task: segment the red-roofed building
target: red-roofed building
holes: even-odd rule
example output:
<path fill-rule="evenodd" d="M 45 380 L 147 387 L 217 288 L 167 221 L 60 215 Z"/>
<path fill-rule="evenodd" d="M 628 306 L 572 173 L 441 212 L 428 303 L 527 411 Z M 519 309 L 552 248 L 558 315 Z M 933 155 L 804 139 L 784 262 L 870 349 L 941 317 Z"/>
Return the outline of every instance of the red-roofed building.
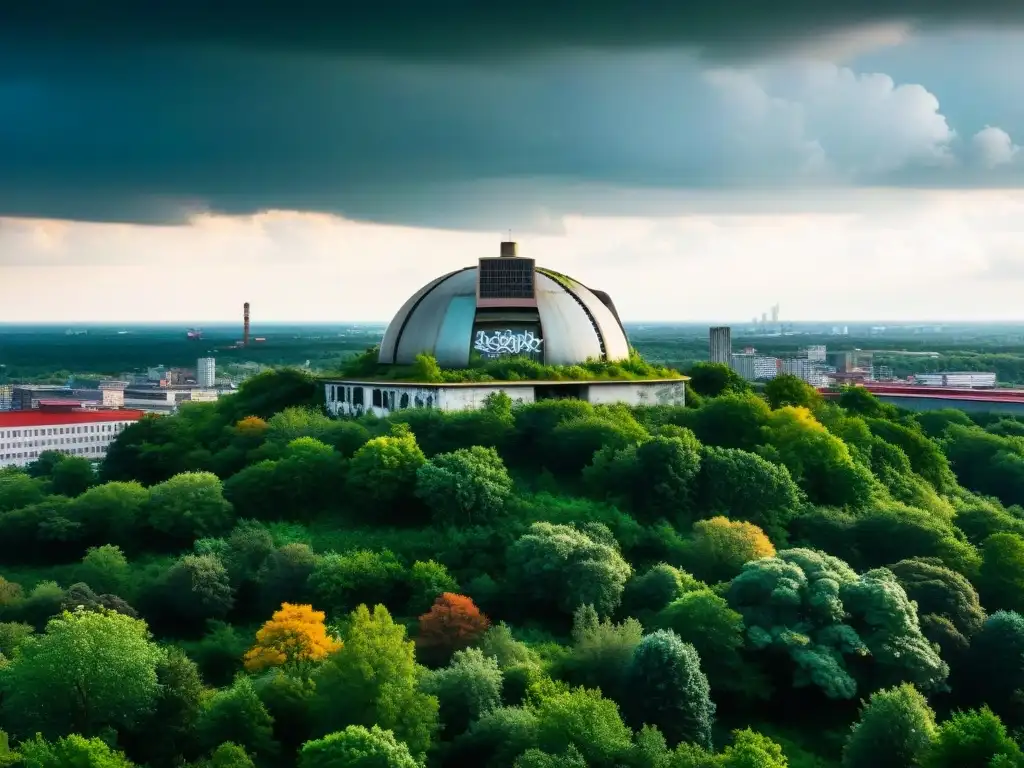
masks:
<path fill-rule="evenodd" d="M 76 403 L 65 401 L 50 403 L 43 401 L 37 410 L 0 412 L 0 466 L 24 466 L 36 460 L 40 453 L 48 450 L 81 456 L 94 461 L 102 461 L 110 444 L 125 428 L 141 419 L 144 414 L 141 410 L 120 409 L 104 410 L 85 410 L 78 408 Z"/>

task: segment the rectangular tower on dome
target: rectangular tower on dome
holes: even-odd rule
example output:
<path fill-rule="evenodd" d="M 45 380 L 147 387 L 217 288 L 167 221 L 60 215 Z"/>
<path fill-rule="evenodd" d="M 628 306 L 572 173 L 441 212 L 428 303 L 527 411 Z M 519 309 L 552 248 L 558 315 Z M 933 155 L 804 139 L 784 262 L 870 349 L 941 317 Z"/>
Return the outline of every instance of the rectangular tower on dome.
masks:
<path fill-rule="evenodd" d="M 509 241 L 501 243 L 500 256 L 479 258 L 477 286 L 477 307 L 525 308 L 537 306 L 535 290 L 535 263 L 533 259 L 521 258 L 517 256 L 517 243 Z"/>

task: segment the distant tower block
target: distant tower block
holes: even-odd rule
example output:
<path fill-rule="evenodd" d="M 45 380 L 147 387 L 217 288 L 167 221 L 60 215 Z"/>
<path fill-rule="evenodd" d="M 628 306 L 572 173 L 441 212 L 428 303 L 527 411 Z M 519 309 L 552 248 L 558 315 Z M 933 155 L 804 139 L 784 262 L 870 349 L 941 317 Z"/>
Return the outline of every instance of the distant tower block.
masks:
<path fill-rule="evenodd" d="M 250 304 L 246 301 L 244 304 L 244 317 L 243 340 L 243 346 L 248 347 L 250 335 Z"/>
<path fill-rule="evenodd" d="M 711 327 L 709 335 L 709 360 L 713 363 L 720 363 L 731 366 L 732 360 L 731 331 L 731 327 Z"/>

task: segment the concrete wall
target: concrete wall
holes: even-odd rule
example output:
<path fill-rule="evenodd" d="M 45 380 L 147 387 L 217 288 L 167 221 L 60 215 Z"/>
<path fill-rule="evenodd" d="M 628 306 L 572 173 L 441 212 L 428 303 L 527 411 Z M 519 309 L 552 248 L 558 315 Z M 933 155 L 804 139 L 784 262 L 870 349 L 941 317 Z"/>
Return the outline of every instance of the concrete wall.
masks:
<path fill-rule="evenodd" d="M 446 411 L 474 410 L 483 407 L 486 397 L 495 392 L 506 391 L 514 402 L 530 403 L 535 401 L 533 385 L 520 385 L 438 386 L 403 384 L 391 384 L 383 382 L 351 382 L 338 381 L 325 384 L 325 397 L 327 410 L 333 415 L 359 415 L 370 413 L 382 417 L 392 412 L 409 408 L 435 408 Z M 358 391 L 361 391 L 361 405 Z"/>
<path fill-rule="evenodd" d="M 448 387 L 439 389 L 440 408 L 447 411 L 468 410 L 475 410 L 483 407 L 488 396 L 496 392 L 506 392 L 514 403 L 531 403 L 535 401 L 535 393 L 534 388 L 531 384 L 519 386 L 510 385 L 502 386 L 490 386 L 484 385 L 468 387 Z"/>
<path fill-rule="evenodd" d="M 639 405 L 685 405 L 685 385 L 684 381 L 674 382 L 636 382 L 589 383 L 588 401 L 594 404 L 603 404 L 624 403 L 632 406 Z"/>
<path fill-rule="evenodd" d="M 543 382 L 492 384 L 481 384 L 473 386 L 397 384 L 381 382 L 333 381 L 325 383 L 325 397 L 327 410 L 334 416 L 349 416 L 373 413 L 382 417 L 389 413 L 407 408 L 435 408 L 445 411 L 464 411 L 482 408 L 488 396 L 496 392 L 505 392 L 516 403 L 534 403 L 536 396 L 535 386 L 558 386 Z M 585 399 L 594 404 L 625 403 L 629 405 L 685 405 L 685 382 L 637 382 L 584 382 Z"/>

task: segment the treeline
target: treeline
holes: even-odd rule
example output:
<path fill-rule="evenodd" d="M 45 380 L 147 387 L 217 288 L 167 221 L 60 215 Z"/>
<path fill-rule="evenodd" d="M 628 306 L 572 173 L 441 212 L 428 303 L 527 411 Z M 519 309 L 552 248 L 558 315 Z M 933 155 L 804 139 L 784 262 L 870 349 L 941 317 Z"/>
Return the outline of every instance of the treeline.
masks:
<path fill-rule="evenodd" d="M 36 329 L 31 332 L 0 332 L 0 363 L 6 367 L 0 375 L 13 383 L 64 383 L 72 374 L 87 377 L 118 376 L 127 371 L 144 371 L 150 367 L 162 364 L 172 367 L 194 368 L 198 357 L 214 355 L 220 367 L 248 362 L 269 366 L 294 366 L 309 361 L 311 369 L 320 370 L 336 368 L 341 361 L 362 352 L 380 337 L 380 332 L 375 330 L 364 333 L 349 332 L 340 337 L 334 329 L 322 338 L 312 338 L 313 332 L 309 330 L 294 334 L 269 333 L 266 341 L 241 349 L 229 348 L 242 337 L 240 326 L 235 336 L 218 329 L 200 341 L 188 340 L 184 326 L 179 329 L 160 331 L 141 329 L 121 336 L 108 329 L 84 335 L 65 336 L 63 330 Z"/>
<path fill-rule="evenodd" d="M 146 418 L 120 435 L 97 477 L 86 462 L 47 454 L 25 472 L 0 473 L 0 729 L 0 765 L 53 766 L 493 766 L 497 768 L 739 768 L 1023 766 L 1017 735 L 1024 726 L 1024 605 L 1023 422 L 1002 418 L 970 419 L 958 411 L 904 414 L 855 388 L 833 404 L 793 377 L 779 377 L 756 396 L 727 368 L 705 365 L 692 372 L 696 393 L 687 407 L 594 406 L 570 399 L 518 406 L 499 394 L 475 412 L 402 411 L 389 418 L 329 419 L 320 409 L 317 381 L 293 370 L 264 374 L 218 403 L 188 405 L 176 417 Z"/>

